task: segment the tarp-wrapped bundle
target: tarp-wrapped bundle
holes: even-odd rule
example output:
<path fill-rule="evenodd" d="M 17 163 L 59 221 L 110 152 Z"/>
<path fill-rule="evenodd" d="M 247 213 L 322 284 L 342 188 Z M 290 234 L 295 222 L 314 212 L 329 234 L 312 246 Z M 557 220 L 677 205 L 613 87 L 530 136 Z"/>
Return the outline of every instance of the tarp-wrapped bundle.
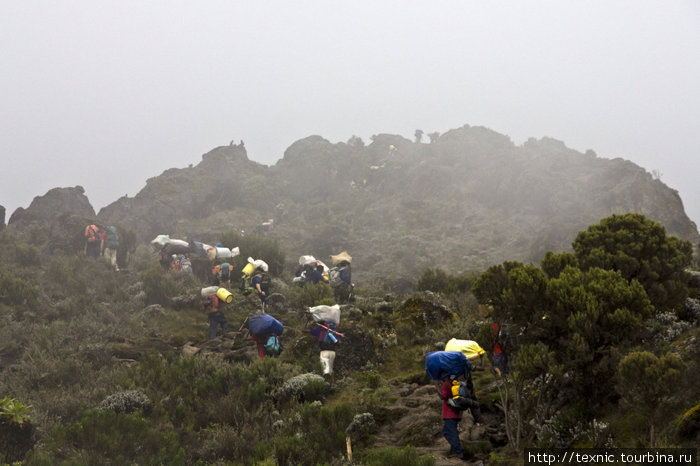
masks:
<path fill-rule="evenodd" d="M 340 306 L 338 304 L 331 306 L 325 305 L 321 305 L 309 308 L 312 318 L 317 322 L 323 322 L 321 321 L 331 322 L 336 324 L 340 324 Z"/>
<path fill-rule="evenodd" d="M 191 252 L 190 250 L 189 243 L 181 240 L 172 240 L 164 245 L 162 250 L 169 254 L 174 255 L 187 254 Z"/>
<path fill-rule="evenodd" d="M 300 266 L 301 265 L 307 264 L 316 260 L 314 256 L 310 255 L 301 255 L 298 261 Z"/>
<path fill-rule="evenodd" d="M 151 245 L 159 249 L 170 241 L 169 235 L 161 235 L 163 234 L 159 235 L 151 241 Z"/>
<path fill-rule="evenodd" d="M 189 245 L 191 252 L 196 255 L 202 257 L 208 257 L 207 252 L 211 250 L 213 247 L 207 244 L 196 241 L 190 241 Z"/>
<path fill-rule="evenodd" d="M 210 287 L 205 287 L 201 289 L 201 296 L 204 297 L 215 295 L 216 295 L 220 287 L 218 286 L 208 286 Z"/>
<path fill-rule="evenodd" d="M 352 261 L 352 257 L 346 252 L 348 251 L 344 251 L 336 255 L 331 255 L 330 258 L 331 256 L 332 265 L 335 266 L 339 265 L 341 263 L 346 262 L 351 263 Z"/>
<path fill-rule="evenodd" d="M 273 317 L 268 314 L 263 313 L 252 316 L 249 320 L 248 326 L 250 333 L 256 336 L 260 336 L 275 335 L 280 336 L 284 329 L 283 324 Z"/>
<path fill-rule="evenodd" d="M 216 247 L 215 258 L 220 259 L 227 259 L 232 257 L 232 252 L 229 248 L 223 247 Z"/>
<path fill-rule="evenodd" d="M 260 259 L 255 260 L 251 257 L 248 257 L 248 263 L 252 264 L 256 270 L 257 269 L 259 268 L 266 272 L 268 271 L 268 264 L 264 261 Z"/>
<path fill-rule="evenodd" d="M 155 239 L 150 242 L 152 246 L 157 249 L 164 249 L 166 253 L 173 254 L 185 254 L 190 252 L 190 244 L 186 241 L 178 239 L 173 239 L 168 236 L 170 235 L 158 235 Z"/>
<path fill-rule="evenodd" d="M 485 351 L 477 342 L 470 340 L 462 340 L 454 338 L 448 341 L 445 347 L 445 351 L 457 351 L 462 352 L 469 360 L 474 359 L 485 353 Z"/>
<path fill-rule="evenodd" d="M 456 351 L 438 351 L 429 353 L 426 357 L 426 372 L 432 380 L 440 380 L 452 375 L 456 376 L 465 374 L 471 367 L 467 358 L 462 352 Z"/>

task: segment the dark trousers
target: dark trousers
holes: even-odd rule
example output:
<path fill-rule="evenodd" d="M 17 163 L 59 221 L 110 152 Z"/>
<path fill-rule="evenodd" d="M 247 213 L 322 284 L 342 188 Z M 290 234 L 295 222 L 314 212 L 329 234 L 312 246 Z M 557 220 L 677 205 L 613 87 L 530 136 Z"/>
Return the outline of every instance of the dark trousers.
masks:
<path fill-rule="evenodd" d="M 217 333 L 217 329 L 220 324 L 222 328 L 222 336 L 226 334 L 227 330 L 228 323 L 226 317 L 221 312 L 209 316 L 209 338 L 212 339 L 216 337 Z"/>
<path fill-rule="evenodd" d="M 462 455 L 463 452 L 460 439 L 457 425 L 458 426 L 460 419 L 444 419 L 443 431 L 443 435 L 450 445 L 453 452 L 458 455 Z"/>

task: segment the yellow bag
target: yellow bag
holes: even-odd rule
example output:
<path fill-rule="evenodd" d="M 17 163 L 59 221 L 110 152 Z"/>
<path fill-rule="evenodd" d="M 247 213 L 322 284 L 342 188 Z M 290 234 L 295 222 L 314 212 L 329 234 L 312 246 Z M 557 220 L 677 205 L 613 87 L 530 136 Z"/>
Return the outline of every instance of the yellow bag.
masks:
<path fill-rule="evenodd" d="M 250 263 L 248 263 L 242 270 L 243 274 L 246 275 L 251 275 L 255 272 L 255 268 L 254 264 Z"/>
<path fill-rule="evenodd" d="M 445 351 L 455 351 L 462 352 L 467 358 L 471 360 L 476 358 L 485 353 L 485 351 L 477 342 L 470 340 L 460 340 L 453 338 L 448 341 L 445 347 Z"/>
<path fill-rule="evenodd" d="M 233 294 L 224 288 L 219 288 L 216 292 L 217 297 L 222 301 L 226 303 L 231 303 L 233 299 Z"/>

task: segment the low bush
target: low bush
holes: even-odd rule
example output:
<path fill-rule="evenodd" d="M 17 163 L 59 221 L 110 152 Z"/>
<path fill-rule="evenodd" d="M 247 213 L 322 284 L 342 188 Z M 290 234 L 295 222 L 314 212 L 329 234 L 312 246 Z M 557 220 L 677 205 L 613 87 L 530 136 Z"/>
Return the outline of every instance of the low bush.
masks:
<path fill-rule="evenodd" d="M 132 390 L 127 391 L 116 393 L 109 396 L 100 403 L 99 409 L 106 410 L 111 410 L 117 413 L 131 413 L 140 410 L 146 413 L 151 410 L 151 404 L 150 399 L 140 391 Z"/>
<path fill-rule="evenodd" d="M 277 240 L 271 239 L 265 236 L 254 234 L 245 236 L 241 236 L 236 232 L 232 231 L 226 233 L 221 236 L 221 243 L 226 247 L 231 248 L 238 247 L 240 251 L 240 255 L 234 260 L 234 270 L 239 271 L 247 264 L 247 258 L 261 259 L 267 263 L 269 268 L 269 273 L 275 277 L 283 273 L 285 261 L 285 255 L 282 251 Z"/>
<path fill-rule="evenodd" d="M 157 464 L 186 465 L 184 450 L 181 446 L 177 434 L 171 431 L 163 433 L 139 411 L 132 413 L 117 413 L 111 410 L 94 409 L 84 411 L 77 422 L 67 426 L 59 426 L 47 441 L 49 447 L 47 454 L 54 461 L 70 460 L 76 461 L 80 464 L 103 464 L 107 463 L 118 464 Z M 73 447 L 68 450 L 64 447 L 68 444 Z"/>
<path fill-rule="evenodd" d="M 354 415 L 354 406 L 347 404 L 343 404 L 330 408 L 323 406 L 319 402 L 302 405 L 284 421 L 281 434 L 274 439 L 275 453 L 279 464 L 323 464 L 345 454 L 346 450 L 346 429 L 352 422 Z"/>
<path fill-rule="evenodd" d="M 306 284 L 308 285 L 291 287 L 288 293 L 287 299 L 295 309 L 302 309 L 306 307 L 313 307 L 319 305 L 334 305 L 335 301 L 333 296 L 333 292 L 330 286 L 326 284 Z"/>

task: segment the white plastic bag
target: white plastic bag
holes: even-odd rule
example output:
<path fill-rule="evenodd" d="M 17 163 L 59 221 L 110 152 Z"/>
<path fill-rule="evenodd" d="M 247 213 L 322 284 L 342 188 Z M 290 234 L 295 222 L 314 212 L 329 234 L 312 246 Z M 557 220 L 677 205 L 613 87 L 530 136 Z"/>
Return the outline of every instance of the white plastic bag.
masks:
<path fill-rule="evenodd" d="M 325 305 L 321 305 L 309 308 L 309 312 L 310 312 L 314 321 L 319 322 L 325 321 L 332 322 L 336 324 L 340 324 L 340 306 L 336 304 L 332 306 Z"/>

